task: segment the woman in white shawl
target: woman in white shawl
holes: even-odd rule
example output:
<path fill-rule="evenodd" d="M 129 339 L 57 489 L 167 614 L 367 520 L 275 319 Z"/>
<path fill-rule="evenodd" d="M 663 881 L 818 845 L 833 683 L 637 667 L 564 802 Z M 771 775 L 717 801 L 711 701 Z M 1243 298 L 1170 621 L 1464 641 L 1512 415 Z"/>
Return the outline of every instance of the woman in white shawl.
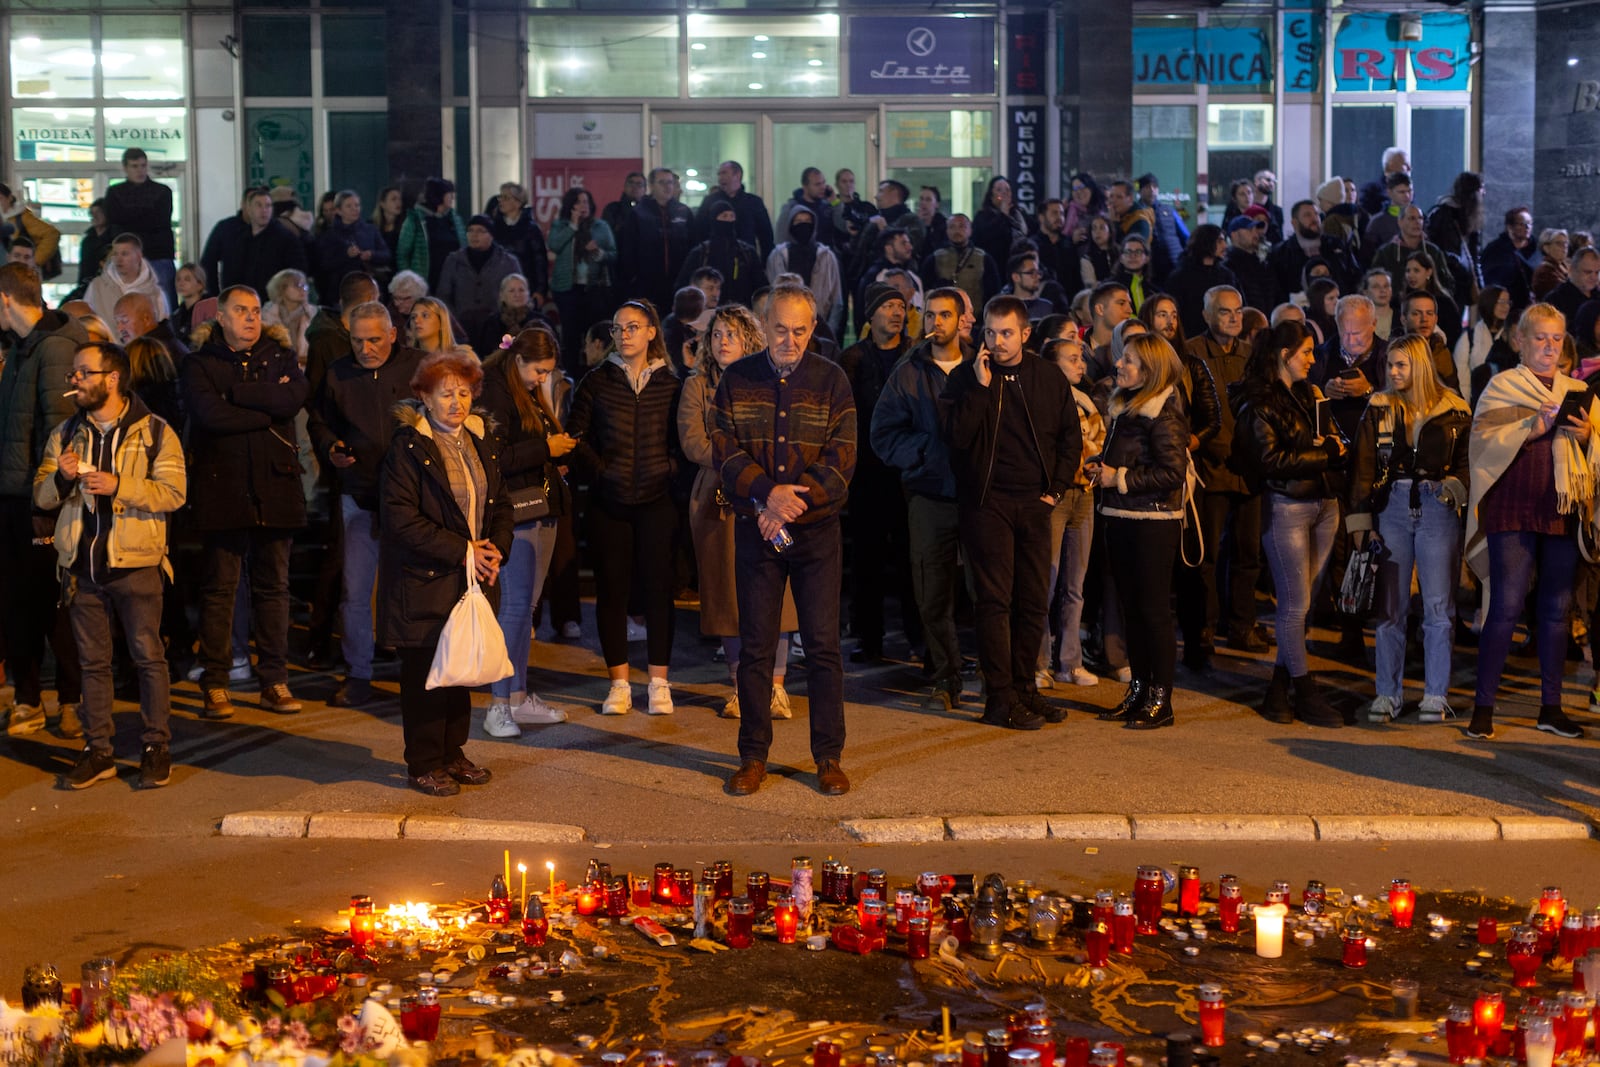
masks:
<path fill-rule="evenodd" d="M 1529 307 L 1518 324 L 1522 364 L 1492 377 L 1483 391 L 1474 414 L 1470 445 L 1471 479 L 1465 546 L 1466 562 L 1480 578 L 1487 579 L 1489 602 L 1480 639 L 1476 704 L 1467 737 L 1492 739 L 1494 704 L 1515 627 L 1537 570 L 1536 631 L 1541 677 L 1541 704 L 1536 728 L 1565 738 L 1583 737 L 1583 731 L 1560 709 L 1561 691 L 1568 636 L 1567 623 L 1579 554 L 1573 524 L 1594 524 L 1595 488 L 1600 464 L 1600 407 L 1590 397 L 1583 416 L 1570 416 L 1558 427 L 1557 417 L 1564 394 L 1587 386 L 1557 370 L 1566 328 L 1562 313 L 1547 303 Z"/>

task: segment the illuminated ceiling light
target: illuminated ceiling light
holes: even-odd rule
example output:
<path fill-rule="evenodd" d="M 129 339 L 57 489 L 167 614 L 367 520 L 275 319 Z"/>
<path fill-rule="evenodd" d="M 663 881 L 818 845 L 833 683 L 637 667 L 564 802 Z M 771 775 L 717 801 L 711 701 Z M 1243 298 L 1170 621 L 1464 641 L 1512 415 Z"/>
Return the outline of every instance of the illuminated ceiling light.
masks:
<path fill-rule="evenodd" d="M 136 57 L 133 54 L 109 51 L 102 51 L 100 61 L 105 70 L 116 71 L 136 61 Z"/>
<path fill-rule="evenodd" d="M 697 169 L 690 168 L 685 170 L 685 177 L 697 177 L 698 173 Z"/>
<path fill-rule="evenodd" d="M 165 48 L 159 45 L 152 44 L 145 46 L 143 50 L 145 55 L 154 57 L 165 55 Z"/>
<path fill-rule="evenodd" d="M 763 60 L 767 58 L 767 53 L 758 51 L 750 53 L 752 58 L 758 60 Z"/>
<path fill-rule="evenodd" d="M 706 43 L 697 41 L 691 44 L 691 49 L 695 51 L 703 51 L 707 49 Z"/>
<path fill-rule="evenodd" d="M 1569 57 L 1566 64 L 1570 67 L 1574 67 L 1579 64 L 1579 59 L 1576 57 Z"/>
<path fill-rule="evenodd" d="M 748 83 L 748 89 L 758 91 L 763 89 L 764 85 L 759 82 Z"/>
<path fill-rule="evenodd" d="M 38 48 L 42 43 L 40 38 L 31 36 L 18 38 L 17 44 L 23 48 L 28 49 Z"/>
<path fill-rule="evenodd" d="M 582 61 L 574 55 L 566 59 L 563 64 L 564 68 L 570 71 L 575 71 L 581 69 L 583 65 Z"/>
<path fill-rule="evenodd" d="M 757 42 L 766 42 L 770 39 L 768 35 L 763 34 L 759 34 L 754 36 L 753 40 Z"/>
<path fill-rule="evenodd" d="M 820 67 L 824 64 L 822 60 L 813 58 L 813 59 L 808 60 L 808 65 L 814 67 Z"/>
<path fill-rule="evenodd" d="M 95 57 L 93 53 L 85 49 L 70 49 L 56 53 L 48 58 L 54 65 L 88 68 L 92 68 L 95 64 Z"/>

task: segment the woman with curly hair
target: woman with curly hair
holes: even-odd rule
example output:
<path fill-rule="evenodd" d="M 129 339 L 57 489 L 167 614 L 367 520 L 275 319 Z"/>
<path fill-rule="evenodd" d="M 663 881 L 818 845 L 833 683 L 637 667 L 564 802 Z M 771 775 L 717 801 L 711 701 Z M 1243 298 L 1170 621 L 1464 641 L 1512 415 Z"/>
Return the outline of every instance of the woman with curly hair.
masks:
<path fill-rule="evenodd" d="M 734 362 L 765 349 L 767 344 L 760 322 L 753 313 L 736 304 L 719 308 L 709 322 L 697 365 L 684 384 L 678 415 L 678 433 L 686 459 L 698 466 L 690 496 L 690 520 L 699 576 L 701 633 L 721 639 L 734 692 L 724 704 L 723 718 L 739 718 L 737 675 L 741 649 L 735 579 L 734 544 L 734 514 L 712 455 L 713 400 L 724 370 Z M 771 712 L 774 719 L 789 719 L 793 715 L 784 682 L 789 654 L 789 636 L 799 625 L 791 594 L 786 589 L 774 667 Z"/>

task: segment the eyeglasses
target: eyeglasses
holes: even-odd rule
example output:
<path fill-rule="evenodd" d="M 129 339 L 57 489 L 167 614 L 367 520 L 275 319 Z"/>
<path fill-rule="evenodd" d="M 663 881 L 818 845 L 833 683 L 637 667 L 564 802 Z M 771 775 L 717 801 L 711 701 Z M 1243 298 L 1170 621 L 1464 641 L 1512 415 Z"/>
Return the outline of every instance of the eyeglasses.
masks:
<path fill-rule="evenodd" d="M 74 369 L 64 374 L 64 379 L 67 384 L 75 384 L 80 378 L 101 375 L 105 375 L 114 372 L 110 370 L 96 370 Z"/>
<path fill-rule="evenodd" d="M 643 324 L 631 323 L 633 324 L 612 324 L 609 329 L 610 335 L 614 337 L 625 336 L 630 337 L 647 327 Z"/>
<path fill-rule="evenodd" d="M 1130 247 L 1122 249 L 1122 255 L 1126 256 L 1143 257 L 1147 256 L 1148 252 L 1144 249 L 1135 247 Z"/>
<path fill-rule="evenodd" d="M 1021 270 L 1016 272 L 1017 275 L 1023 277 L 1038 276 L 1041 272 L 1035 268 L 1030 270 Z"/>

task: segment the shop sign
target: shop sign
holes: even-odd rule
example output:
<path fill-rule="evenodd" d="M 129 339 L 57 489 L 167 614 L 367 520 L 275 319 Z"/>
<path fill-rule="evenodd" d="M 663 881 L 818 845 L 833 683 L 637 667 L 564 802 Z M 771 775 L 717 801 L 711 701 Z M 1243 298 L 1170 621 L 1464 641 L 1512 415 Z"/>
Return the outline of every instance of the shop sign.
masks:
<path fill-rule="evenodd" d="M 858 95 L 911 95 L 992 94 L 995 90 L 994 19 L 944 16 L 894 17 L 856 16 L 849 18 L 849 92 Z"/>
<path fill-rule="evenodd" d="M 1009 17 L 1007 29 L 1007 93 L 1011 95 L 1035 95 L 1045 93 L 1045 73 L 1047 30 L 1047 14 L 1041 11 L 1015 13 Z"/>
<path fill-rule="evenodd" d="M 557 216 L 563 196 L 570 187 L 580 186 L 588 190 L 599 210 L 621 193 L 628 173 L 642 170 L 642 121 L 639 113 L 595 112 L 576 113 L 536 112 L 533 117 L 532 204 L 535 219 L 547 229 Z"/>
<path fill-rule="evenodd" d="M 1285 11 L 1283 26 L 1284 91 L 1288 93 L 1315 93 L 1319 90 L 1322 59 L 1323 25 L 1320 11 Z"/>
<path fill-rule="evenodd" d="M 1195 84 L 1264 89 L 1270 89 L 1273 63 L 1270 35 L 1259 28 L 1221 26 L 1197 28 L 1136 26 L 1133 31 L 1133 78 L 1136 86 L 1185 86 Z"/>
<path fill-rule="evenodd" d="M 1471 27 L 1468 15 L 1461 13 L 1429 13 L 1418 16 L 1423 33 L 1421 40 L 1401 40 L 1399 16 L 1376 13 L 1354 13 L 1344 17 L 1335 33 L 1333 65 L 1337 91 L 1392 91 L 1406 88 L 1408 70 L 1418 91 L 1467 90 L 1469 82 Z"/>
<path fill-rule="evenodd" d="M 282 186 L 292 189 L 298 202 L 303 207 L 316 204 L 312 169 L 309 109 L 252 109 L 248 110 L 248 184 L 274 188 Z"/>
<path fill-rule="evenodd" d="M 1036 213 L 1040 198 L 1040 189 L 1044 180 L 1043 167 L 1043 128 L 1045 109 L 1037 106 L 1012 106 L 1007 109 L 1010 122 L 1010 136 L 1008 148 L 1008 174 L 1016 205 L 1030 218 Z"/>

